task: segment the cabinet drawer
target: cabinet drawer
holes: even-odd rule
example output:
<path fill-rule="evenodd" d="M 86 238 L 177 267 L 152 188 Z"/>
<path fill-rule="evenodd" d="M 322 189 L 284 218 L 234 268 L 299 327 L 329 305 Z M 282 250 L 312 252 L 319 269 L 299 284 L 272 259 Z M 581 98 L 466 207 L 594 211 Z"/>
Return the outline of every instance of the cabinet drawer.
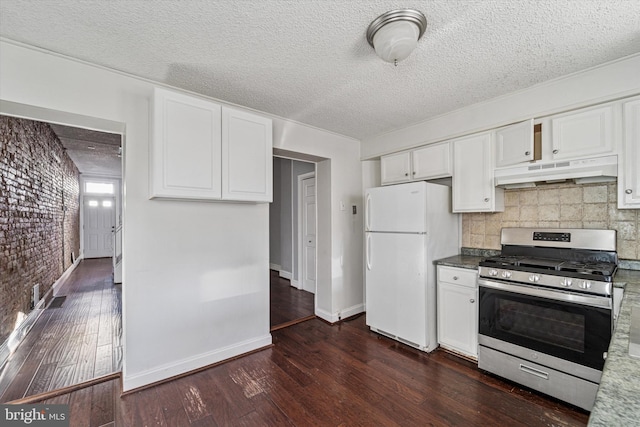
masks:
<path fill-rule="evenodd" d="M 438 281 L 446 282 L 475 288 L 477 285 L 477 270 L 442 266 L 438 266 Z"/>

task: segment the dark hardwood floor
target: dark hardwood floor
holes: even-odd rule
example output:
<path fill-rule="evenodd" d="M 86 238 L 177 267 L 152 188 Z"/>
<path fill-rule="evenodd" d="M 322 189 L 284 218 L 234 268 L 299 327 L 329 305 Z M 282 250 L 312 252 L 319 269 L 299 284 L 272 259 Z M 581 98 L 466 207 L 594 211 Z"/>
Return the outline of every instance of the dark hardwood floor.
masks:
<path fill-rule="evenodd" d="M 119 381 L 115 380 L 58 397 L 45 403 L 70 403 L 71 426 L 229 426 L 281 426 L 423 426 L 427 425 L 496 426 L 584 426 L 588 417 L 586 413 L 483 373 L 472 363 L 440 350 L 426 354 L 370 332 L 366 326 L 364 315 L 333 327 L 316 318 L 273 332 L 273 347 L 182 378 L 119 397 Z"/>
<path fill-rule="evenodd" d="M 47 308 L 27 336 L 7 362 L 0 374 L 0 402 L 7 402 L 77 384 L 121 370 L 122 357 L 121 336 L 121 286 L 113 284 L 111 273 L 111 258 L 83 260 L 61 286 L 56 296 L 67 296 L 60 308 Z"/>
<path fill-rule="evenodd" d="M 280 277 L 278 272 L 274 270 L 270 270 L 270 325 L 272 329 L 277 329 L 283 325 L 287 325 L 297 320 L 304 319 L 314 315 L 314 294 L 292 287 L 289 280 Z"/>

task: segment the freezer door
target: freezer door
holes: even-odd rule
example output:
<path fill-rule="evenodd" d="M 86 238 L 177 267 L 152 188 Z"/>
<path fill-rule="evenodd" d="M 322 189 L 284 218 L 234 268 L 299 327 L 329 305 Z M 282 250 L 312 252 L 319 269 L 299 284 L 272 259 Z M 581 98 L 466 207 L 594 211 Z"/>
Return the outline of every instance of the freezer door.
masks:
<path fill-rule="evenodd" d="M 427 268 L 425 260 L 426 235 L 412 234 L 367 233 L 366 240 L 366 321 L 369 326 L 413 344 L 418 347 L 428 347 L 427 324 Z"/>
<path fill-rule="evenodd" d="M 426 232 L 427 183 L 422 182 L 404 184 L 367 189 L 365 196 L 365 231 L 396 232 Z"/>

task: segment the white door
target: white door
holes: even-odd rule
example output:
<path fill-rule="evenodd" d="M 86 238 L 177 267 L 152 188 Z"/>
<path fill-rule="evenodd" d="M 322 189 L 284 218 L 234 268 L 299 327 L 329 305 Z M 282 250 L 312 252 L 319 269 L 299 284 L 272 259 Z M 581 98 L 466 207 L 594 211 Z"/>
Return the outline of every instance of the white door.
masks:
<path fill-rule="evenodd" d="M 84 235 L 84 258 L 94 258 L 109 257 L 113 256 L 113 240 L 112 235 L 115 223 L 115 201 L 113 197 L 97 196 L 85 196 L 83 201 Z"/>
<path fill-rule="evenodd" d="M 303 239 L 302 252 L 302 264 L 301 275 L 302 289 L 315 294 L 316 284 L 316 193 L 315 178 L 307 178 L 302 181 L 302 235 Z"/>

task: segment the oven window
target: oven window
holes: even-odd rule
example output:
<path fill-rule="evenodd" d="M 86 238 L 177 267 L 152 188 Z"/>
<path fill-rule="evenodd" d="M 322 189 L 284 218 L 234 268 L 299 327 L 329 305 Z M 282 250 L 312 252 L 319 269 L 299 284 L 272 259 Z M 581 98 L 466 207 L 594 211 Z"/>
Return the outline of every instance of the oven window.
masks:
<path fill-rule="evenodd" d="M 479 286 L 479 333 L 498 340 L 600 370 L 604 365 L 603 354 L 607 352 L 611 337 L 611 310 L 564 301 L 560 301 L 508 291 L 493 289 Z"/>
<path fill-rule="evenodd" d="M 538 341 L 542 343 L 583 353 L 584 349 L 585 327 L 585 318 L 583 314 L 567 312 L 554 308 L 542 307 L 525 303 L 503 299 L 497 299 L 497 317 L 496 328 L 500 331 Z"/>

